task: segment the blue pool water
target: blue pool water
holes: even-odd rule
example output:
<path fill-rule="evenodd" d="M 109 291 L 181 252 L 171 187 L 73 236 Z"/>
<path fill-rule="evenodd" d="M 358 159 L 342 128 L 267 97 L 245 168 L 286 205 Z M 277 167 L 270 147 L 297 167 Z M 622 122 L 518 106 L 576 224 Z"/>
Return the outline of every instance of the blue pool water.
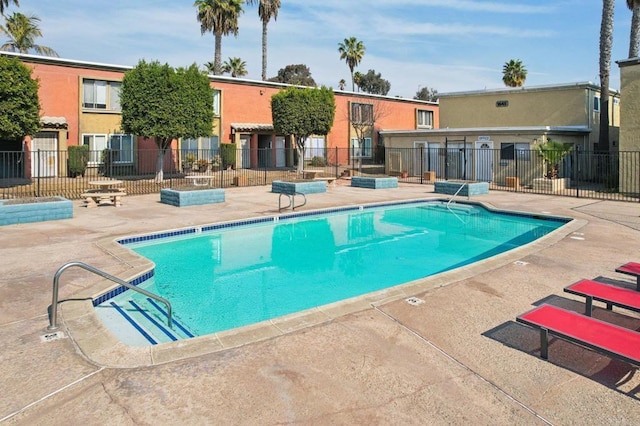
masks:
<path fill-rule="evenodd" d="M 292 218 L 280 217 L 277 221 L 227 228 L 214 231 L 134 243 L 126 246 L 156 263 L 155 277 L 140 285 L 172 302 L 175 318 L 187 331 L 187 335 L 203 335 L 251 324 L 397 285 L 472 263 L 526 244 L 551 232 L 567 222 L 559 218 L 544 218 L 491 212 L 479 206 L 459 204 L 449 210 L 443 203 L 422 202 L 416 203 L 349 210 Z M 142 309 L 162 323 L 166 320 L 161 311 L 152 307 L 143 295 L 127 291 L 99 306 L 113 306 L 114 302 L 126 305 L 125 310 Z"/>

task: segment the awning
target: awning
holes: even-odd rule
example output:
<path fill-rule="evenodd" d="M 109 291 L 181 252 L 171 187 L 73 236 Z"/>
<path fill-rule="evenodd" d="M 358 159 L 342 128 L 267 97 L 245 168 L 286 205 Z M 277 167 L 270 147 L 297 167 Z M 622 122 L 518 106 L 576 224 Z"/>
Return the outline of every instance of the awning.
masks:
<path fill-rule="evenodd" d="M 58 117 L 44 116 L 40 118 L 40 124 L 41 128 L 66 129 L 68 128 L 68 124 L 65 117 Z"/>
<path fill-rule="evenodd" d="M 237 132 L 273 132 L 274 128 L 272 124 L 256 123 L 231 123 L 231 127 L 232 131 Z"/>

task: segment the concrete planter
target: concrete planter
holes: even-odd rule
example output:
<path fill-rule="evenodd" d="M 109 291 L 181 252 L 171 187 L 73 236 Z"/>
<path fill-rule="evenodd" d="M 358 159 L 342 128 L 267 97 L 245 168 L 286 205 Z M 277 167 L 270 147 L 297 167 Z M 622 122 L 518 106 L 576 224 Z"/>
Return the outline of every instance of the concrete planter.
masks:
<path fill-rule="evenodd" d="M 323 180 L 295 181 L 284 181 L 276 180 L 272 182 L 272 192 L 292 195 L 296 193 L 301 194 L 324 193 L 327 189 L 327 182 Z"/>
<path fill-rule="evenodd" d="M 379 189 L 398 188 L 398 181 L 397 177 L 377 177 L 379 178 L 371 177 L 352 177 L 351 182 L 351 187 L 358 187 L 372 189 Z"/>
<path fill-rule="evenodd" d="M 172 205 L 178 207 L 183 207 L 195 205 L 202 205 L 207 204 L 220 203 L 225 201 L 225 194 L 223 189 L 182 190 L 168 189 L 161 189 L 160 196 L 161 203 Z"/>
<path fill-rule="evenodd" d="M 543 178 L 539 178 L 537 179 L 533 179 L 533 190 L 541 192 L 556 192 L 564 190 L 568 188 L 570 184 L 570 178 L 557 178 L 553 179 Z"/>
<path fill-rule="evenodd" d="M 39 222 L 44 221 L 73 218 L 73 202 L 63 197 L 55 197 L 47 197 L 11 200 L 0 200 L 0 225 L 7 225 L 21 223 Z"/>
<path fill-rule="evenodd" d="M 434 185 L 434 192 L 451 195 L 457 194 L 461 196 L 468 196 L 488 194 L 489 192 L 489 182 L 475 182 L 453 181 L 437 181 Z"/>

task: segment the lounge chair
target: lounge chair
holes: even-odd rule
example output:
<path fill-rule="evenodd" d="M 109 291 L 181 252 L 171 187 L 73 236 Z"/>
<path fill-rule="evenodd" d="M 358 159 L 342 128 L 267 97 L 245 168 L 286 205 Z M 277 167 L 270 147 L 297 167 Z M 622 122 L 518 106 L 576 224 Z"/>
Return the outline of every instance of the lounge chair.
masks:
<path fill-rule="evenodd" d="M 636 291 L 612 285 L 584 279 L 564 288 L 565 292 L 585 297 L 586 299 L 586 306 L 585 315 L 592 316 L 593 304 L 593 300 L 604 302 L 608 310 L 612 310 L 612 306 L 616 306 L 635 311 L 640 313 L 640 293 Z"/>
<path fill-rule="evenodd" d="M 548 360 L 549 334 L 553 335 L 588 348 L 611 357 L 620 359 L 636 366 L 640 366 L 640 333 L 584 315 L 571 311 L 565 310 L 548 304 L 544 304 L 517 317 L 516 321 L 540 330 L 540 357 Z"/>
<path fill-rule="evenodd" d="M 640 292 L 640 263 L 633 262 L 629 262 L 615 269 L 615 271 L 621 273 L 629 275 L 635 276 L 637 281 L 636 286 L 637 284 L 636 290 Z"/>

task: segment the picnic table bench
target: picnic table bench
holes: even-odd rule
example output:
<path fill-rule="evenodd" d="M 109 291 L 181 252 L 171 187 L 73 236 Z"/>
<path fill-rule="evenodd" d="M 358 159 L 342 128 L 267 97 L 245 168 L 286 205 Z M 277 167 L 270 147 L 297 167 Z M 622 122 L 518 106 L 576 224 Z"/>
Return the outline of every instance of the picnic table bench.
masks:
<path fill-rule="evenodd" d="M 543 304 L 517 317 L 515 321 L 540 330 L 540 357 L 548 360 L 549 334 L 580 345 L 614 358 L 617 358 L 640 367 L 640 333 L 575 312 L 566 310 L 547 304 Z"/>
<path fill-rule="evenodd" d="M 84 205 L 88 208 L 98 207 L 98 205 L 111 204 L 117 207 L 121 207 L 121 198 L 127 195 L 123 188 L 118 187 L 124 183 L 119 180 L 100 180 L 96 181 L 90 181 L 89 184 L 98 188 L 87 189 L 81 195 L 84 199 Z"/>
<path fill-rule="evenodd" d="M 188 175 L 190 176 L 185 176 L 185 179 L 190 180 L 194 186 L 207 186 L 211 184 L 216 177 L 211 175 Z"/>
<path fill-rule="evenodd" d="M 565 292 L 585 297 L 586 303 L 585 315 L 592 316 L 593 306 L 593 300 L 595 300 L 606 303 L 607 310 L 612 310 L 613 305 L 634 311 L 640 312 L 640 293 L 636 291 L 612 285 L 584 279 L 572 284 L 564 289 Z"/>
<path fill-rule="evenodd" d="M 303 175 L 303 179 L 313 179 L 320 178 L 320 177 L 324 172 L 323 170 L 317 169 L 306 169 L 302 171 Z"/>

